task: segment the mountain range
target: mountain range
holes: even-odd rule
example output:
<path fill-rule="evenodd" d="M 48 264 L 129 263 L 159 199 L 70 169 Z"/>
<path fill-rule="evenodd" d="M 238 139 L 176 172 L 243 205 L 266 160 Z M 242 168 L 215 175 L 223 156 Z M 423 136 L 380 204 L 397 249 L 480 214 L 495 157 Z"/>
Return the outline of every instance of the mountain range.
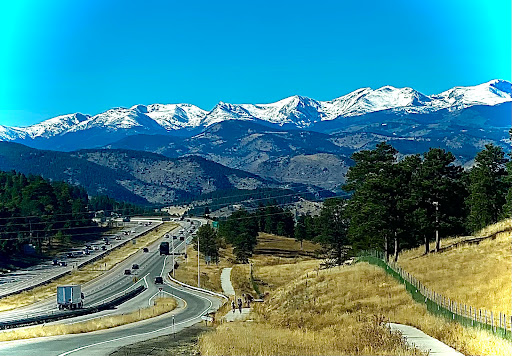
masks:
<path fill-rule="evenodd" d="M 84 185 L 91 195 L 106 193 L 118 199 L 143 204 L 167 204 L 224 189 L 306 189 L 338 192 L 351 163 L 350 154 L 359 150 L 373 148 L 378 142 L 387 141 L 403 155 L 426 152 L 430 147 L 439 147 L 455 153 L 457 163 L 470 167 L 477 153 L 489 143 L 501 146 L 509 153 L 511 144 L 508 132 L 511 126 L 512 94 L 510 81 L 495 80 L 472 87 L 456 87 L 436 95 L 426 96 L 410 88 L 395 88 L 388 86 L 375 90 L 364 88 L 330 101 L 319 101 L 297 95 L 271 104 L 234 104 L 220 103 L 209 112 L 189 104 L 167 104 L 137 105 L 130 108 L 115 108 L 94 116 L 76 113 L 57 117 L 28 127 L 0 127 L 0 142 L 0 153 L 0 170 L 14 169 L 26 173 L 41 174 L 45 177 Z"/>
<path fill-rule="evenodd" d="M 299 129 L 326 133 L 336 130 L 344 130 L 346 125 L 350 125 L 362 117 L 378 113 L 390 113 L 395 116 L 435 114 L 441 111 L 458 112 L 474 106 L 497 106 L 510 103 L 512 99 L 510 82 L 502 80 L 493 80 L 479 85 L 467 87 L 456 87 L 435 95 L 427 96 L 411 88 L 397 88 L 386 86 L 375 90 L 363 88 L 330 101 L 320 101 L 297 95 L 269 104 L 232 104 L 220 102 L 209 112 L 190 104 L 165 104 L 137 105 L 127 108 L 114 108 L 93 116 L 79 113 L 59 116 L 28 127 L 14 127 L 0 126 L 0 140 L 18 142 L 31 147 L 67 151 L 78 149 L 99 147 L 112 143 L 125 137 L 139 134 L 185 136 L 190 137 L 215 124 L 230 120 L 249 121 L 272 127 L 287 129 Z"/>

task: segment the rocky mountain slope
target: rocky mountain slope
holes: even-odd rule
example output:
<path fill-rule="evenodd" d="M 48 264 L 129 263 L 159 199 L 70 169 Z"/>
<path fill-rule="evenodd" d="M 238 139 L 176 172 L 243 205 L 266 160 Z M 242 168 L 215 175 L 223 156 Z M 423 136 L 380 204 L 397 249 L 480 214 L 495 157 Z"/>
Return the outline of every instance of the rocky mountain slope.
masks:
<path fill-rule="evenodd" d="M 91 195 L 107 194 L 117 199 L 142 204 L 170 204 L 179 199 L 191 198 L 218 190 L 231 189 L 253 189 L 279 186 L 273 181 L 267 180 L 250 173 L 226 167 L 200 157 L 191 156 L 173 159 L 154 153 L 125 150 L 84 150 L 72 152 L 62 152 L 38 150 L 14 143 L 0 142 L 0 170 L 15 170 L 28 174 L 39 174 L 46 178 L 83 185 Z"/>

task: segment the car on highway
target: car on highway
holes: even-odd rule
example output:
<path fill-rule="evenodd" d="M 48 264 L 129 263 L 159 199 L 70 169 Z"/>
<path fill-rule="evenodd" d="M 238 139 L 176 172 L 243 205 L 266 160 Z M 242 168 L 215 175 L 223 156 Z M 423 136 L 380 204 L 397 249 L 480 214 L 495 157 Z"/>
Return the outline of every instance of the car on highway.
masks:
<path fill-rule="evenodd" d="M 61 261 L 60 263 L 59 261 L 59 265 L 64 267 L 68 265 L 67 264 L 65 261 Z"/>
<path fill-rule="evenodd" d="M 116 236 L 115 239 L 117 240 L 121 240 L 121 236 Z"/>
<path fill-rule="evenodd" d="M 161 276 L 157 276 L 156 278 L 155 276 L 155 284 L 163 284 L 163 278 Z"/>
<path fill-rule="evenodd" d="M 103 251 L 107 249 L 107 246 L 103 245 L 102 247 L 101 245 L 101 248 Z"/>
<path fill-rule="evenodd" d="M 145 247 L 144 249 L 143 247 L 143 252 L 147 253 L 148 251 L 149 253 L 149 249 Z"/>
<path fill-rule="evenodd" d="M 124 272 L 125 275 L 131 275 L 131 270 L 129 269 L 125 269 Z"/>
<path fill-rule="evenodd" d="M 137 264 L 133 264 L 132 267 L 132 269 L 139 269 L 139 265 Z"/>
<path fill-rule="evenodd" d="M 73 256 L 74 258 L 73 253 L 69 252 L 71 253 L 67 253 L 66 256 L 69 258 L 73 258 Z"/>

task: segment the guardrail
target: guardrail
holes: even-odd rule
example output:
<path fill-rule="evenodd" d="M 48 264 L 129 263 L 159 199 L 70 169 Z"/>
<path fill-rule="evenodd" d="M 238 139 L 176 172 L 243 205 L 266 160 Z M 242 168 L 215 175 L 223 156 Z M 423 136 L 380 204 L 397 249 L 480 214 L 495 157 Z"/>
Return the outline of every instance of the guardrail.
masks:
<path fill-rule="evenodd" d="M 171 281 L 182 286 L 198 291 L 223 298 L 227 300 L 229 300 L 230 299 L 226 296 L 222 294 L 218 293 L 208 290 L 197 287 L 192 286 L 175 279 L 169 274 L 172 272 L 169 272 L 168 276 Z"/>
<path fill-rule="evenodd" d="M 90 314 L 114 308 L 115 307 L 134 297 L 142 292 L 146 289 L 144 286 L 139 286 L 133 290 L 124 294 L 124 295 L 117 297 L 112 300 L 93 307 L 78 309 L 72 311 L 55 313 L 55 314 L 32 317 L 12 321 L 0 322 L 0 330 L 13 328 L 23 326 L 34 325 L 80 316 Z"/>
<path fill-rule="evenodd" d="M 145 232 L 135 235 L 130 239 L 125 240 L 121 243 L 117 245 L 113 248 L 102 252 L 96 256 L 81 263 L 77 265 L 77 269 L 94 262 L 106 256 L 115 250 L 125 245 L 129 242 L 136 238 L 144 236 L 148 233 L 162 224 L 160 221 L 159 223 L 153 226 Z M 37 287 L 45 285 L 53 281 L 71 273 L 73 269 L 64 272 L 38 283 L 1 295 L 0 299 L 26 291 L 33 289 Z"/>
<path fill-rule="evenodd" d="M 426 305 L 428 311 L 434 314 L 459 323 L 465 326 L 475 327 L 487 330 L 494 334 L 506 339 L 512 340 L 512 316 L 508 316 L 504 313 L 494 314 L 492 311 L 488 314 L 486 310 L 479 309 L 459 302 L 454 301 L 426 287 L 412 275 L 404 270 L 393 261 L 385 262 L 382 251 L 363 251 L 358 258 L 358 261 L 364 261 L 382 268 L 391 276 L 404 285 L 407 290 L 415 301 Z"/>

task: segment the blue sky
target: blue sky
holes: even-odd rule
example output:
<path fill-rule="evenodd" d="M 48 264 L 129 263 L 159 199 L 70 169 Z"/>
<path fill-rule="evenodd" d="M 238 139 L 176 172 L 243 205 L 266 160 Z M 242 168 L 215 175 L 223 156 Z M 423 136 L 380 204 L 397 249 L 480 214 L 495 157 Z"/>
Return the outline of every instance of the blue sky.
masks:
<path fill-rule="evenodd" d="M 496 78 L 511 80 L 511 0 L 432 0 L 427 2 L 394 0 L 304 1 L 173 1 L 89 0 L 85 1 L 51 0 L 18 0 L 0 2 L 0 125 L 27 125 L 61 114 L 76 112 L 95 114 L 113 107 L 138 104 L 187 102 L 209 110 L 219 101 L 238 103 L 267 103 L 298 94 L 321 100 L 333 99 L 361 87 L 408 86 L 427 94 L 437 93 L 454 86 L 475 85 Z"/>

